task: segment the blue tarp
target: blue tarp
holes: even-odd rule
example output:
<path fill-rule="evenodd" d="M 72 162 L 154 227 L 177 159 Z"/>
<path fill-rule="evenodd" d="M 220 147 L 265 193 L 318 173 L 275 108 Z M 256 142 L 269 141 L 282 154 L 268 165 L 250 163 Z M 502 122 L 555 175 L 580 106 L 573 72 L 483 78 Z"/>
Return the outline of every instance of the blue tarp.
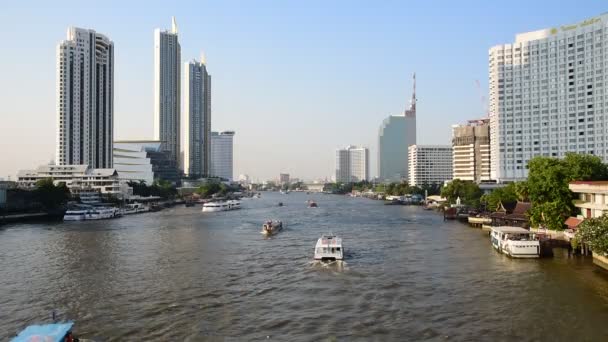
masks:
<path fill-rule="evenodd" d="M 11 342 L 63 342 L 63 339 L 73 326 L 73 322 L 69 322 L 67 323 L 50 324 L 40 325 L 33 325 L 29 326 L 18 334 Z"/>

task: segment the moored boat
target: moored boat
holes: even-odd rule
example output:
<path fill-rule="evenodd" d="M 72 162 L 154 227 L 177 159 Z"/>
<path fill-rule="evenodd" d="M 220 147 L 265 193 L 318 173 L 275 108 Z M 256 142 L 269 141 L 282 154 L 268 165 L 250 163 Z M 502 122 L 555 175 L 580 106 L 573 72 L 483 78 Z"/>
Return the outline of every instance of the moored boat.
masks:
<path fill-rule="evenodd" d="M 65 323 L 57 323 L 37 325 L 31 325 L 27 327 L 11 340 L 11 342 L 31 342 L 36 341 L 53 342 L 76 341 L 84 342 L 91 341 L 80 338 L 76 339 L 72 332 L 73 322 L 67 322 Z"/>
<path fill-rule="evenodd" d="M 326 235 L 322 235 L 318 240 L 315 247 L 314 258 L 315 260 L 326 261 L 330 261 L 343 260 L 344 252 L 342 244 L 342 239 L 333 234 L 328 234 Z"/>
<path fill-rule="evenodd" d="M 203 205 L 202 212 L 216 212 L 223 211 L 236 210 L 241 208 L 240 202 L 236 200 L 228 200 L 230 201 L 210 202 L 206 203 Z"/>
<path fill-rule="evenodd" d="M 282 230 L 283 226 L 282 221 L 267 221 L 263 226 L 262 233 L 266 235 L 272 235 Z"/>
<path fill-rule="evenodd" d="M 506 226 L 501 226 L 499 227 L 492 227 L 490 235 L 492 246 L 500 252 L 515 258 L 538 258 L 540 255 L 540 242 L 537 238 L 535 233 L 523 228 Z"/>
<path fill-rule="evenodd" d="M 64 221 L 97 220 L 115 218 L 121 216 L 120 212 L 117 208 L 109 207 L 92 207 L 88 208 L 84 208 L 72 209 L 66 211 L 63 218 Z"/>

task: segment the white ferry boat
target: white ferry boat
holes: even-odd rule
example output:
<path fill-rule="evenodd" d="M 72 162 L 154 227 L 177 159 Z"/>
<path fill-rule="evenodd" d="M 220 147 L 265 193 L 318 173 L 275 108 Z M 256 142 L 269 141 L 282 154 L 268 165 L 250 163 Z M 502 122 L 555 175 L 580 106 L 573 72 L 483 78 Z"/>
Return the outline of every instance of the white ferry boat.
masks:
<path fill-rule="evenodd" d="M 68 210 L 64 215 L 63 221 L 70 221 L 93 220 L 97 220 L 115 218 L 120 216 L 120 213 L 117 208 L 99 207 L 93 208 L 80 209 Z"/>
<path fill-rule="evenodd" d="M 267 221 L 263 226 L 262 233 L 266 235 L 272 235 L 282 230 L 283 226 L 282 221 Z"/>
<path fill-rule="evenodd" d="M 314 258 L 315 260 L 328 261 L 343 260 L 344 250 L 342 244 L 342 239 L 332 234 L 328 234 L 320 237 L 317 242 L 315 249 Z"/>
<path fill-rule="evenodd" d="M 536 237 L 535 233 L 523 228 L 506 226 L 502 226 L 498 227 L 492 227 L 491 234 L 490 234 L 493 247 L 497 249 L 500 252 L 508 255 L 514 258 L 538 258 L 540 255 L 540 242 Z"/>
<path fill-rule="evenodd" d="M 149 207 L 141 203 L 130 203 L 125 207 L 121 210 L 121 214 L 126 215 L 139 213 L 151 211 Z"/>
<path fill-rule="evenodd" d="M 203 205 L 202 212 L 216 212 L 223 211 L 236 210 L 241 208 L 241 205 L 239 201 L 235 200 L 229 200 L 231 201 L 214 202 L 210 202 L 206 203 Z"/>

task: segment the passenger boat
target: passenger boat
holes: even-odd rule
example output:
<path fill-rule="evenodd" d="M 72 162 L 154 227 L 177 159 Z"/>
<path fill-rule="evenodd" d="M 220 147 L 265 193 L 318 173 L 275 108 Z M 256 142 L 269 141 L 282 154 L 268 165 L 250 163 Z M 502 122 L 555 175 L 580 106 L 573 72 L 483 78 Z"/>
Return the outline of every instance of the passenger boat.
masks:
<path fill-rule="evenodd" d="M 12 342 L 34 342 L 32 341 L 55 342 L 74 341 L 76 340 L 72 333 L 73 322 L 68 322 L 64 323 L 58 323 L 38 325 L 31 325 L 23 330 L 10 341 Z M 79 338 L 78 341 L 85 342 L 92 341 Z"/>
<path fill-rule="evenodd" d="M 209 202 L 204 204 L 202 210 L 202 212 L 216 212 L 223 211 L 236 210 L 241 208 L 240 203 L 239 201 L 233 200 L 228 200 L 230 201 L 213 202 Z"/>
<path fill-rule="evenodd" d="M 499 227 L 492 227 L 490 236 L 493 247 L 497 249 L 500 252 L 508 255 L 514 258 L 538 258 L 540 255 L 540 242 L 536 237 L 535 233 L 523 228 L 506 226 L 501 226 Z"/>
<path fill-rule="evenodd" d="M 151 211 L 149 207 L 141 203 L 131 203 L 124 207 L 121 211 L 122 215 L 127 215 L 139 213 Z"/>
<path fill-rule="evenodd" d="M 282 230 L 283 226 L 282 222 L 280 221 L 267 221 L 263 226 L 262 233 L 266 235 L 272 235 Z"/>
<path fill-rule="evenodd" d="M 65 221 L 97 220 L 115 218 L 121 215 L 117 208 L 103 207 L 93 207 L 91 208 L 84 208 L 68 210 L 65 213 L 63 219 Z"/>
<path fill-rule="evenodd" d="M 344 251 L 342 244 L 342 239 L 332 234 L 322 235 L 318 240 L 315 247 L 314 260 L 327 261 L 343 260 Z"/>

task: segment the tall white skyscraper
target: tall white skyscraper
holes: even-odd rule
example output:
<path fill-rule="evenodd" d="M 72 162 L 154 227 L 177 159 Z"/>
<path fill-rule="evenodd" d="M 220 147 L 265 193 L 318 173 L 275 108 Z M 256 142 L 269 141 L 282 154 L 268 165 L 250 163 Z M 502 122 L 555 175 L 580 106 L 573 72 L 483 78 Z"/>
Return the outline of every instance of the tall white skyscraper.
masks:
<path fill-rule="evenodd" d="M 608 162 L 608 142 L 604 125 L 608 122 L 608 99 L 605 95 L 604 79 L 605 63 L 608 57 L 608 13 L 575 24 L 559 26 L 516 35 L 514 43 L 495 46 L 489 49 L 491 178 L 501 181 L 519 180 L 528 177 L 527 163 L 535 156 L 563 157 L 566 152 L 572 152 L 597 155 Z"/>
<path fill-rule="evenodd" d="M 57 47 L 57 130 L 56 161 L 58 165 L 72 165 L 77 164 L 88 165 L 92 168 L 112 168 L 113 162 L 113 127 L 114 117 L 113 113 L 114 101 L 114 46 L 112 41 L 104 35 L 97 33 L 93 30 L 70 27 L 67 32 L 67 40 L 61 41 Z"/>
<path fill-rule="evenodd" d="M 341 182 L 345 183 L 365 181 L 369 179 L 369 150 L 364 147 L 348 146 L 344 149 L 336 149 L 336 182 Z"/>
<path fill-rule="evenodd" d="M 224 178 L 229 180 L 233 180 L 233 138 L 236 132 L 232 131 L 224 131 L 222 132 L 211 132 L 211 149 L 210 172 L 211 176 Z"/>
<path fill-rule="evenodd" d="M 179 161 L 181 137 L 180 134 L 181 129 L 180 124 L 180 84 L 181 48 L 179 43 L 177 26 L 174 18 L 172 18 L 172 29 L 169 31 L 161 31 L 161 29 L 156 29 L 154 33 L 154 119 L 155 139 L 160 140 L 163 144 L 163 149 L 170 152 L 171 156 L 174 160 Z"/>
<path fill-rule="evenodd" d="M 185 113 L 184 117 L 185 133 L 185 140 L 183 160 L 183 164 L 184 172 L 191 176 L 209 176 L 210 164 L 211 143 L 210 139 L 211 131 L 211 77 L 207 71 L 204 57 L 202 57 L 200 62 L 195 60 L 185 63 L 184 86 L 184 99 Z"/>

